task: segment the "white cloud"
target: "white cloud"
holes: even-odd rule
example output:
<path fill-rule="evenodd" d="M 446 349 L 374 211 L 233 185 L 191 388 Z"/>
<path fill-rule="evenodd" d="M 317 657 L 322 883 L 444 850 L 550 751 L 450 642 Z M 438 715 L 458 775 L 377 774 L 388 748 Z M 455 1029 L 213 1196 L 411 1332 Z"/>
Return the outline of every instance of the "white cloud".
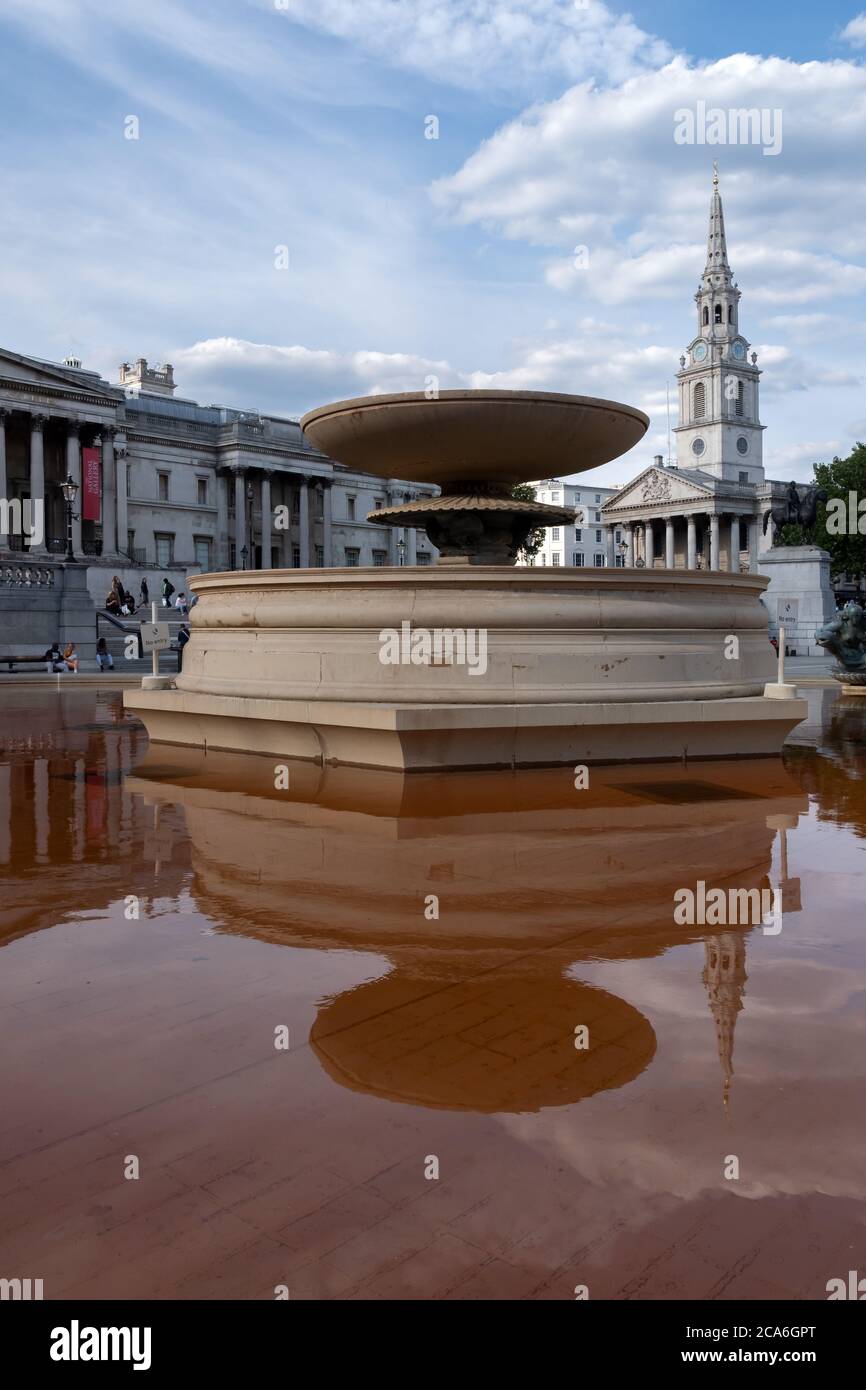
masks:
<path fill-rule="evenodd" d="M 280 10 L 291 20 L 348 42 L 387 64 L 417 72 L 436 80 L 466 88 L 530 91 L 536 95 L 544 78 L 574 81 L 593 74 L 617 82 L 649 65 L 655 66 L 667 60 L 672 51 L 666 43 L 642 31 L 628 15 L 615 15 L 602 0 L 589 0 L 582 6 L 571 0 L 363 0 L 280 0 Z"/>
<path fill-rule="evenodd" d="M 866 12 L 862 12 L 850 21 L 841 32 L 841 39 L 858 48 L 866 47 Z"/>

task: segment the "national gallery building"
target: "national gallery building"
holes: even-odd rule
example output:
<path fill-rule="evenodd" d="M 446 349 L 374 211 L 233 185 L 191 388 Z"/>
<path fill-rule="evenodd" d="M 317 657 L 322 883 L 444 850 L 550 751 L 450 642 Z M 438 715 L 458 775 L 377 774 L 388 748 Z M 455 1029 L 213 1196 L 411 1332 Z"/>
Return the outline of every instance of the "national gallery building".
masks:
<path fill-rule="evenodd" d="M 435 493 L 436 489 L 354 472 L 321 455 L 306 439 L 295 420 L 176 398 L 172 366 L 152 367 L 143 359 L 121 366 L 118 384 L 111 384 L 73 358 L 58 364 L 0 349 L 0 497 L 12 502 L 45 497 L 45 543 L 29 546 L 21 534 L 0 534 L 0 560 L 34 563 L 62 560 L 67 549 L 67 508 L 60 486 L 70 475 L 79 486 L 72 529 L 73 552 L 80 561 L 128 573 L 147 565 L 182 576 L 187 570 L 431 564 L 436 554 L 423 532 L 368 523 L 367 513 Z M 108 581 L 98 572 L 89 585 L 97 598 Z"/>

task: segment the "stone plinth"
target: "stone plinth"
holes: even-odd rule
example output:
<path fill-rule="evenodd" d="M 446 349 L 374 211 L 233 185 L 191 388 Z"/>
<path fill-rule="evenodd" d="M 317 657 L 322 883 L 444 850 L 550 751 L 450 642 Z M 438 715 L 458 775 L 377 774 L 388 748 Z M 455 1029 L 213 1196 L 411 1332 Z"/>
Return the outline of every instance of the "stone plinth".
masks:
<path fill-rule="evenodd" d="M 785 546 L 775 548 L 759 556 L 758 571 L 769 578 L 769 586 L 762 600 L 769 615 L 771 634 L 777 635 L 780 624 L 785 626 L 786 647 L 800 655 L 825 655 L 824 649 L 815 642 L 815 632 L 832 619 L 836 611 L 836 604 L 830 580 L 830 555 L 816 546 Z"/>

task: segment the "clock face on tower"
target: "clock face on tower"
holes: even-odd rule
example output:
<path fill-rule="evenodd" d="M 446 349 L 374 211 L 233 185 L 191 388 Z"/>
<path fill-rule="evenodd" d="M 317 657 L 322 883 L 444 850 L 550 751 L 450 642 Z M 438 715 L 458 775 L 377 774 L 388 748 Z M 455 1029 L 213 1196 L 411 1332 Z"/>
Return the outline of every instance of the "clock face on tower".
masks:
<path fill-rule="evenodd" d="M 707 347 L 705 343 L 701 342 L 696 345 L 693 351 L 693 359 L 697 362 L 703 361 L 707 355 Z"/>
<path fill-rule="evenodd" d="M 735 341 L 732 347 L 732 355 L 739 360 L 744 360 L 746 353 L 746 349 L 744 344 L 740 341 Z"/>

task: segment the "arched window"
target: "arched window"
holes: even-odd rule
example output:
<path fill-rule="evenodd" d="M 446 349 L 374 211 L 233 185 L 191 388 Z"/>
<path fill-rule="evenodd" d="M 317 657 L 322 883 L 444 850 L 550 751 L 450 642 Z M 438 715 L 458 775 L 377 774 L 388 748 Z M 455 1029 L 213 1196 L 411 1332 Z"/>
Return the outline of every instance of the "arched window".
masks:
<path fill-rule="evenodd" d="M 733 304 L 730 304 L 728 312 L 728 320 L 729 324 L 734 324 L 734 308 Z"/>
<path fill-rule="evenodd" d="M 723 316 L 723 305 L 719 304 L 715 304 L 715 323 L 721 325 L 723 321 L 722 314 Z"/>
<path fill-rule="evenodd" d="M 705 305 L 703 309 L 703 325 L 705 326 L 709 325 L 709 308 Z"/>
<path fill-rule="evenodd" d="M 739 417 L 744 417 L 744 383 L 741 379 L 738 384 L 738 388 L 735 406 L 735 415 Z"/>
<path fill-rule="evenodd" d="M 699 382 L 694 386 L 693 399 L 693 419 L 697 420 L 704 419 L 706 412 L 706 388 L 704 382 Z"/>

